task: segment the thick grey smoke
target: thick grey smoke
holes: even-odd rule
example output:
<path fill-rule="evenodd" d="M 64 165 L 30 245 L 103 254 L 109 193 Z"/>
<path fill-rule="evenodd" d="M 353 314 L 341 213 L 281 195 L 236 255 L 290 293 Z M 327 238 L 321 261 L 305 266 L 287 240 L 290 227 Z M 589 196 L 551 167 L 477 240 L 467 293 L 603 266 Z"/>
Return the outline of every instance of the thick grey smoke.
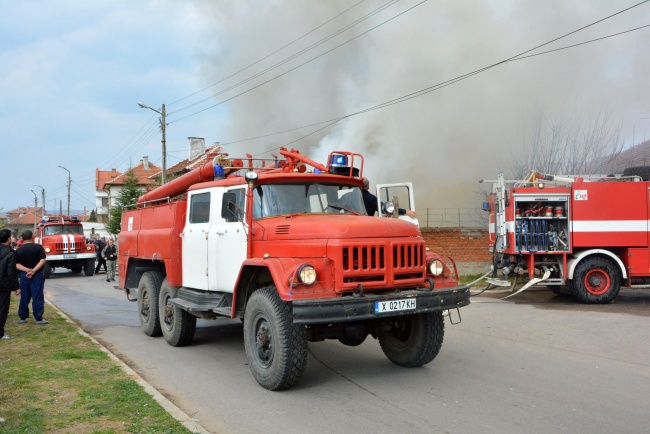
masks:
<path fill-rule="evenodd" d="M 508 63 L 410 101 L 343 120 L 331 127 L 291 145 L 322 160 L 332 150 L 347 149 L 365 154 L 366 175 L 374 182 L 414 181 L 418 207 L 472 207 L 477 204 L 478 179 L 492 178 L 524 150 L 542 113 L 554 120 L 588 118 L 606 108 L 629 147 L 633 129 L 637 144 L 650 129 L 650 113 L 647 81 L 650 75 L 650 28 L 567 50 Z M 501 61 L 635 4 L 631 1 L 584 0 L 566 1 L 429 1 L 331 53 L 225 104 L 229 122 L 215 126 L 217 139 L 227 142 L 292 128 L 352 113 Z M 357 0 L 324 2 L 289 0 L 269 2 L 225 2 L 202 4 L 204 18 L 212 21 L 214 33 L 206 35 L 204 74 L 209 84 L 255 61 L 355 4 Z M 542 52 L 650 24 L 650 4 L 646 4 L 535 51 Z M 366 0 L 344 15 L 264 62 L 228 81 L 245 78 L 344 26 L 389 1 Z M 242 86 L 238 91 L 249 88 L 336 45 L 418 3 L 413 0 L 401 0 L 363 24 L 282 67 Z M 231 145 L 245 152 L 259 152 L 281 146 L 317 128 L 313 127 L 279 136 Z"/>

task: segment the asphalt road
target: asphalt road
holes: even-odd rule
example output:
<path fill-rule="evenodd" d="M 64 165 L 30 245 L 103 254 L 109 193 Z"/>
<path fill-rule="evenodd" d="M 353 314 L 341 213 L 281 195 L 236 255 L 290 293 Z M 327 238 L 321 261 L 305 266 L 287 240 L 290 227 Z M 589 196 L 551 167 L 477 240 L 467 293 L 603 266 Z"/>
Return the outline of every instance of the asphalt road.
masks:
<path fill-rule="evenodd" d="M 173 349 L 161 338 L 151 338 L 140 332 L 135 303 L 127 302 L 123 292 L 106 282 L 103 274 L 91 277 L 56 272 L 46 283 L 46 297 L 199 423 L 212 433 L 393 433 L 398 432 L 421 433 L 638 433 L 650 431 L 650 413 L 647 408 L 650 384 L 650 290 L 623 290 L 614 304 L 599 306 L 578 305 L 572 299 L 535 288 L 506 300 L 497 299 L 505 294 L 492 294 L 473 297 L 471 305 L 461 309 L 462 324 L 447 325 L 442 350 L 433 362 L 423 368 L 407 369 L 390 364 L 376 341 L 369 337 L 360 347 L 347 347 L 336 341 L 310 343 L 307 369 L 300 383 L 290 391 L 270 392 L 260 387 L 250 373 L 244 350 L 240 320 L 199 321 L 193 346 Z"/>

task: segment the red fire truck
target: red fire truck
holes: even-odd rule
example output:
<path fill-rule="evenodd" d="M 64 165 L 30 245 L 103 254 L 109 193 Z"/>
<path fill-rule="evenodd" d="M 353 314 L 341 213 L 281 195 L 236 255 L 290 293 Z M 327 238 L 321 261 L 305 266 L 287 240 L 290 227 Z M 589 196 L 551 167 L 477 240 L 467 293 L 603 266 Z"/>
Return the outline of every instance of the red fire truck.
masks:
<path fill-rule="evenodd" d="M 57 267 L 70 269 L 74 273 L 80 273 L 83 269 L 85 276 L 93 276 L 96 254 L 93 244 L 86 244 L 82 225 L 76 216 L 69 217 L 65 215 L 45 215 L 37 227 L 34 242 L 42 244 L 45 250 L 47 260 L 43 269 L 44 276 L 46 280 Z"/>
<path fill-rule="evenodd" d="M 534 172 L 525 181 L 505 181 L 502 173 L 493 184 L 493 191 L 487 205 L 490 212 L 489 232 L 494 259 L 493 278 L 507 277 L 511 274 L 529 276 L 529 284 L 541 284 L 558 293 L 566 289 L 583 303 L 608 303 L 616 297 L 622 285 L 629 287 L 645 286 L 650 283 L 649 204 L 650 184 L 646 176 L 639 176 L 634 173 L 648 174 L 647 168 L 627 168 L 623 175 L 573 177 L 546 175 Z"/>
<path fill-rule="evenodd" d="M 295 151 L 282 148 L 276 160 L 233 159 L 222 153 L 211 162 L 141 196 L 135 209 L 124 211 L 119 239 L 119 284 L 128 294 L 136 294 L 140 321 L 145 335 L 163 335 L 172 347 L 192 343 L 197 319 L 239 318 L 243 321 L 245 350 L 253 376 L 264 387 L 271 390 L 287 389 L 297 383 L 307 364 L 307 343 L 337 338 L 344 345 L 359 346 L 369 334 L 378 339 L 383 352 L 395 364 L 412 368 L 433 361 L 441 346 L 444 332 L 443 311 L 469 304 L 469 287 L 459 285 L 455 266 L 427 250 L 417 224 L 400 219 L 367 217 L 362 195 L 363 156 L 343 151 L 331 153 L 326 167 Z M 394 212 L 394 204 L 384 203 L 383 209 Z"/>

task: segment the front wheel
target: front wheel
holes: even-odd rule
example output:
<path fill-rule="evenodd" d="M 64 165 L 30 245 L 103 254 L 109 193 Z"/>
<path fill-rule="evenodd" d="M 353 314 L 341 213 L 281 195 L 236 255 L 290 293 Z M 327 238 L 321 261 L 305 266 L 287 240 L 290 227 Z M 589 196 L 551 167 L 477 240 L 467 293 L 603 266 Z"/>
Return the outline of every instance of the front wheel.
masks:
<path fill-rule="evenodd" d="M 176 296 L 177 288 L 168 286 L 166 277 L 161 286 L 159 301 L 159 311 L 161 330 L 168 344 L 175 347 L 187 345 L 191 343 L 193 339 L 196 327 L 196 317 L 176 306 L 170 303 L 170 300 Z"/>
<path fill-rule="evenodd" d="M 432 361 L 438 354 L 444 338 L 444 323 L 442 312 L 438 311 L 394 318 L 390 319 L 390 328 L 385 328 L 377 335 L 382 350 L 389 360 L 398 365 L 406 367 L 419 367 Z"/>
<path fill-rule="evenodd" d="M 298 382 L 306 367 L 307 359 L 307 340 L 305 327 L 293 323 L 292 309 L 290 304 L 281 300 L 275 287 L 271 286 L 257 290 L 251 295 L 246 307 L 244 322 L 244 340 L 246 353 L 252 373 L 255 378 L 261 386 L 269 390 L 278 390 L 290 388 Z"/>
<path fill-rule="evenodd" d="M 162 333 L 159 318 L 158 302 L 160 289 L 162 281 L 162 277 L 161 273 L 153 271 L 143 273 L 138 286 L 138 310 L 141 326 L 145 334 L 152 337 L 160 336 Z"/>
<path fill-rule="evenodd" d="M 89 258 L 85 260 L 84 268 L 84 272 L 85 276 L 91 276 L 94 274 L 95 260 L 94 258 Z"/>
<path fill-rule="evenodd" d="M 49 279 L 51 275 L 52 271 L 52 267 L 50 262 L 46 262 L 44 265 L 43 269 L 43 273 L 44 279 Z"/>
<path fill-rule="evenodd" d="M 575 297 L 584 303 L 593 304 L 602 304 L 611 302 L 617 295 L 620 290 L 621 284 L 621 278 L 618 270 L 611 261 L 600 257 L 593 257 L 584 260 L 577 265 L 571 285 L 571 290 Z"/>

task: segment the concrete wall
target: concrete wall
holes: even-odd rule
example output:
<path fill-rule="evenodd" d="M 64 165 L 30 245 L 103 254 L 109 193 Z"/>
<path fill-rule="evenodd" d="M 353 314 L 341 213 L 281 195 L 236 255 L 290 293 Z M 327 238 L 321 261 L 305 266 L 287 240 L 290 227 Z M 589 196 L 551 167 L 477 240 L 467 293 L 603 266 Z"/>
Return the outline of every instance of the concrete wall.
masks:
<path fill-rule="evenodd" d="M 458 268 L 459 274 L 463 275 L 484 274 L 489 270 L 492 262 L 492 258 L 491 254 L 488 250 L 489 244 L 488 231 L 484 229 L 470 228 L 423 228 L 421 231 L 427 245 L 432 251 L 444 256 L 449 256 L 454 260 Z"/>

